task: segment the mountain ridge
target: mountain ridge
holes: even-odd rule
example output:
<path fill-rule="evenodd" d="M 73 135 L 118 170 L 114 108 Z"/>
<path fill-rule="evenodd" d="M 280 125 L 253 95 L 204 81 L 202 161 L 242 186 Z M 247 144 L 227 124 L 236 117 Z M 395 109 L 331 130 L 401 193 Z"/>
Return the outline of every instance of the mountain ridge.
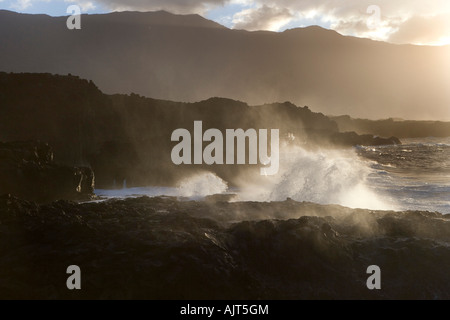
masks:
<path fill-rule="evenodd" d="M 287 30 L 283 32 L 252 32 L 228 29 L 197 15 L 180 16 L 164 12 L 149 13 L 125 12 L 82 16 L 82 30 L 70 30 L 66 28 L 65 17 L 15 14 L 3 11 L 0 21 L 0 41 L 5 44 L 0 47 L 0 72 L 45 72 L 64 75 L 70 73 L 92 80 L 106 93 L 139 94 L 165 100 L 192 102 L 206 99 L 212 96 L 226 97 L 256 105 L 278 101 L 291 101 L 298 105 L 308 105 L 325 114 L 348 114 L 353 117 L 374 119 L 391 117 L 419 120 L 424 118 L 450 120 L 450 94 L 446 85 L 450 80 L 448 72 L 450 48 L 398 45 L 341 35 L 334 31 L 316 27 Z"/>
<path fill-rule="evenodd" d="M 97 186 L 111 188 L 126 179 L 129 186 L 145 186 L 151 185 L 168 186 L 176 184 L 179 179 L 201 171 L 211 171 L 231 183 L 237 183 L 240 172 L 252 172 L 261 177 L 257 165 L 239 166 L 204 165 L 196 166 L 176 166 L 171 159 L 171 151 L 174 146 L 171 136 L 174 131 L 181 128 L 192 130 L 195 121 L 202 120 L 204 128 L 214 128 L 224 132 L 228 129 L 279 129 L 280 144 L 298 145 L 307 148 L 327 147 L 338 148 L 365 145 L 397 144 L 401 142 L 394 137 L 383 139 L 370 135 L 360 136 L 355 133 L 342 133 L 335 122 L 321 113 L 313 112 L 307 107 L 299 107 L 289 102 L 267 104 L 254 106 L 243 102 L 217 97 L 194 103 L 167 101 L 143 97 L 136 94 L 126 95 L 121 94 L 105 95 L 93 82 L 73 76 L 27 73 L 16 74 L 0 72 L 0 136 L 2 141 L 11 142 L 37 140 L 47 143 L 53 148 L 56 163 L 71 167 L 89 167 L 93 169 Z M 287 137 L 298 137 L 293 140 Z"/>

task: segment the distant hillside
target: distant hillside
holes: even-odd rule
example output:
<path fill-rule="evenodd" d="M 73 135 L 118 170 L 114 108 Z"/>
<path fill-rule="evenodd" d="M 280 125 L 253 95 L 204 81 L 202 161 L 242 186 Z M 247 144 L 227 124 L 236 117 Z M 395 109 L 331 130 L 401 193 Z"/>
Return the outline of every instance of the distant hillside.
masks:
<path fill-rule="evenodd" d="M 354 119 L 348 116 L 331 117 L 331 119 L 337 123 L 341 131 L 354 131 L 359 134 L 365 134 L 369 133 L 381 136 L 395 136 L 401 138 L 439 137 L 450 137 L 450 122 L 434 121 L 409 121 L 389 119 L 376 121 L 364 119 Z"/>
<path fill-rule="evenodd" d="M 71 73 L 94 81 L 103 92 L 129 94 L 133 92 L 145 96 L 168 100 L 192 102 L 204 100 L 214 96 L 225 97 L 257 105 L 279 101 L 291 101 L 297 105 L 312 105 L 315 110 L 328 114 L 348 114 L 354 117 L 371 118 L 401 117 L 408 119 L 450 119 L 450 91 L 447 86 L 450 81 L 450 47 L 427 47 L 389 44 L 365 39 L 342 36 L 335 32 L 316 27 L 289 30 L 281 33 L 231 30 L 196 15 L 175 15 L 165 12 L 127 12 L 81 16 L 82 29 L 69 31 L 66 27 L 66 17 L 22 14 L 2 10 L 0 14 L 0 71 L 15 72 L 46 72 L 65 75 Z"/>
<path fill-rule="evenodd" d="M 202 170 L 212 170 L 231 183 L 234 177 L 250 167 L 222 166 L 174 166 L 171 160 L 171 151 L 175 144 L 171 140 L 172 131 L 186 127 L 192 134 L 194 121 L 201 120 L 205 129 L 216 128 L 223 132 L 227 129 L 280 129 L 281 143 L 299 144 L 305 147 L 326 146 L 351 146 L 357 144 L 373 144 L 400 143 L 394 138 L 384 140 L 378 138 L 374 139 L 372 135 L 360 136 L 354 133 L 340 133 L 336 123 L 321 113 L 314 113 L 307 107 L 298 107 L 288 102 L 254 106 L 230 99 L 214 98 L 195 103 L 184 103 L 152 99 L 135 95 L 104 95 L 92 81 L 83 80 L 75 76 L 61 76 L 46 74 L 9 74 L 0 72 L 0 141 L 40 140 L 48 143 L 53 147 L 56 162 L 73 167 L 82 166 L 92 167 L 95 173 L 97 186 L 109 187 L 120 184 L 125 178 L 129 185 L 171 185 L 181 177 Z M 260 167 L 251 166 L 255 170 Z"/>

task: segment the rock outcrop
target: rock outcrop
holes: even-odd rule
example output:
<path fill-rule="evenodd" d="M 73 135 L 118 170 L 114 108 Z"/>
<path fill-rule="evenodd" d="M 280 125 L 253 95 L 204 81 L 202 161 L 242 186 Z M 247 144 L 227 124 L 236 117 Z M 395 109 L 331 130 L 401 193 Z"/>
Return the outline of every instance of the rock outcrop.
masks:
<path fill-rule="evenodd" d="M 355 146 L 356 145 L 374 146 L 387 145 L 398 145 L 402 144 L 400 140 L 396 137 L 384 138 L 376 136 L 370 134 L 360 135 L 354 132 L 346 132 L 342 133 L 337 133 L 332 136 L 331 140 L 333 144 L 346 146 L 351 145 Z"/>
<path fill-rule="evenodd" d="M 79 204 L 63 201 L 40 205 L 10 196 L 0 195 L 0 272 L 1 282 L 0 299 L 113 299 L 194 300 L 203 299 L 236 300 L 381 299 L 450 299 L 450 274 L 445 266 L 450 265 L 450 220 L 448 216 L 426 212 L 382 212 L 292 201 L 259 203 L 249 202 L 208 202 L 178 201 L 173 198 L 141 198 Z M 367 266 L 378 262 L 382 270 L 383 290 L 367 290 Z M 68 290 L 66 269 L 70 263 L 80 266 L 82 274 L 82 290 Z"/>
<path fill-rule="evenodd" d="M 340 131 L 354 131 L 358 134 L 375 134 L 381 136 L 395 136 L 401 138 L 415 138 L 438 137 L 450 137 L 450 122 L 436 121 L 417 121 L 397 119 L 392 118 L 381 120 L 357 119 L 352 118 L 347 115 L 345 116 L 331 117 L 331 119 L 337 123 Z"/>
<path fill-rule="evenodd" d="M 73 76 L 28 73 L 18 74 L 0 72 L 0 136 L 2 141 L 22 141 L 31 139 L 48 142 L 55 150 L 55 162 L 67 166 L 90 166 L 96 174 L 96 184 L 100 189 L 121 186 L 126 179 L 128 187 L 153 185 L 164 186 L 175 186 L 179 180 L 203 170 L 212 171 L 232 185 L 248 167 L 224 166 L 177 166 L 172 163 L 171 152 L 175 144 L 171 140 L 172 131 L 181 128 L 193 130 L 194 121 L 203 120 L 204 129 L 215 128 L 223 132 L 227 129 L 280 129 L 280 139 L 291 145 L 299 145 L 306 148 L 323 147 L 350 147 L 356 145 L 373 145 L 398 143 L 398 140 L 375 138 L 371 135 L 359 136 L 354 133 L 341 133 L 335 121 L 321 113 L 314 112 L 308 107 L 300 107 L 289 102 L 250 106 L 243 102 L 217 97 L 195 103 L 173 102 L 148 98 L 137 95 L 105 95 L 92 82 Z M 254 167 L 254 172 L 259 175 L 259 168 Z"/>
<path fill-rule="evenodd" d="M 26 142 L 16 142 L 0 143 L 0 194 L 13 194 L 22 198 L 38 202 L 47 202 L 61 199 L 74 200 L 85 200 L 94 197 L 94 173 L 90 168 L 84 167 L 71 167 L 59 165 L 54 162 L 52 148 L 46 143 L 38 141 L 28 141 Z"/>

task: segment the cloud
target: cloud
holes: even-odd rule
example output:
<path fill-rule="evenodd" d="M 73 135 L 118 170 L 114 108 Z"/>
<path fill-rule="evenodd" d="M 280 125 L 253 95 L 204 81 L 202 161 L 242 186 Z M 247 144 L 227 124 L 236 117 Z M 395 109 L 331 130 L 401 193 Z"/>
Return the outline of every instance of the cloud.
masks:
<path fill-rule="evenodd" d="M 391 34 L 388 40 L 395 43 L 433 44 L 439 45 L 440 44 L 450 43 L 450 14 L 445 14 L 443 15 L 438 15 L 425 17 L 423 16 L 414 16 L 407 20 L 402 24 L 399 27 L 397 31 Z"/>
<path fill-rule="evenodd" d="M 96 8 L 95 4 L 91 1 L 81 0 L 64 0 L 64 2 L 77 5 L 80 7 L 82 12 L 86 12 L 92 10 Z"/>
<path fill-rule="evenodd" d="M 273 26 L 270 22 L 271 18 L 276 19 L 280 13 L 281 26 L 285 25 L 291 27 L 300 26 L 313 20 L 318 24 L 335 30 L 342 34 L 400 43 L 427 44 L 441 44 L 450 43 L 450 0 L 398 0 L 394 1 L 388 0 L 299 0 L 257 0 L 252 2 L 261 9 L 244 10 L 235 15 L 235 28 L 245 27 L 253 30 L 257 28 L 268 30 L 274 30 Z M 284 11 L 285 15 L 281 15 Z"/>
<path fill-rule="evenodd" d="M 243 29 L 251 31 L 257 30 L 261 30 L 278 31 L 282 27 L 290 22 L 293 18 L 293 14 L 289 10 L 285 8 L 281 8 L 269 7 L 264 5 L 263 7 L 257 8 L 246 9 L 234 15 L 233 20 L 233 24 L 235 29 Z"/>
<path fill-rule="evenodd" d="M 231 1 L 225 0 L 130 0 L 126 1 L 118 0 L 97 0 L 96 2 L 114 11 L 134 10 L 139 11 L 148 11 L 165 10 L 174 13 L 180 14 L 191 13 L 204 14 L 211 8 L 224 5 Z"/>
<path fill-rule="evenodd" d="M 12 3 L 11 3 L 10 7 L 15 10 L 24 10 L 32 6 L 32 0 L 18 0 Z"/>
<path fill-rule="evenodd" d="M 207 16 L 210 12 L 215 21 L 237 29 L 283 31 L 284 29 L 317 24 L 324 27 L 333 29 L 342 34 L 368 38 L 396 43 L 435 44 L 450 43 L 450 32 L 449 28 L 450 14 L 450 0 L 444 0 L 333 0 L 129 0 L 125 1 L 119 0 L 12 0 L 7 2 L 14 10 L 24 10 L 41 1 L 78 3 L 84 11 L 92 10 L 96 7 L 112 11 L 122 11 L 126 10 L 145 11 L 165 10 L 174 13 L 195 13 Z M 366 10 L 375 5 L 379 10 L 379 20 L 374 24 L 374 12 Z"/>

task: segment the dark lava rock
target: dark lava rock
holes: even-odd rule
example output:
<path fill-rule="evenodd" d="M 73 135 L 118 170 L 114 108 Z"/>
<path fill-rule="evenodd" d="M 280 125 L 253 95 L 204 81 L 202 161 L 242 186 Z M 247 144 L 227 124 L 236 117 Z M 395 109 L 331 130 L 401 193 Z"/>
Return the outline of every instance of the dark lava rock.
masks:
<path fill-rule="evenodd" d="M 27 200 L 39 202 L 48 202 L 60 199 L 77 200 L 85 200 L 94 197 L 94 173 L 90 168 L 84 167 L 69 167 L 56 164 L 53 159 L 53 153 L 52 149 L 48 144 L 37 141 L 28 141 L 26 142 L 16 142 L 0 143 L 0 194 L 13 194 Z"/>
<path fill-rule="evenodd" d="M 368 134 L 364 135 L 359 135 L 354 132 L 345 132 L 343 133 L 336 133 L 332 135 L 331 140 L 332 143 L 338 145 L 343 145 L 347 146 L 349 145 L 353 146 L 360 145 L 369 146 L 392 145 L 402 145 L 401 141 L 397 137 L 384 138 Z"/>
<path fill-rule="evenodd" d="M 79 203 L 63 200 L 41 205 L 9 195 L 0 196 L 0 299 L 217 299 L 221 300 L 314 299 L 450 299 L 450 275 L 446 266 L 450 266 L 450 218 L 437 213 L 421 212 L 383 212 L 291 201 L 263 203 L 241 202 L 209 202 L 179 201 L 171 197 L 130 199 Z M 366 268 L 371 265 L 378 265 L 382 271 L 382 290 L 368 290 Z M 81 290 L 68 290 L 66 285 L 68 265 L 78 265 L 81 269 Z"/>

